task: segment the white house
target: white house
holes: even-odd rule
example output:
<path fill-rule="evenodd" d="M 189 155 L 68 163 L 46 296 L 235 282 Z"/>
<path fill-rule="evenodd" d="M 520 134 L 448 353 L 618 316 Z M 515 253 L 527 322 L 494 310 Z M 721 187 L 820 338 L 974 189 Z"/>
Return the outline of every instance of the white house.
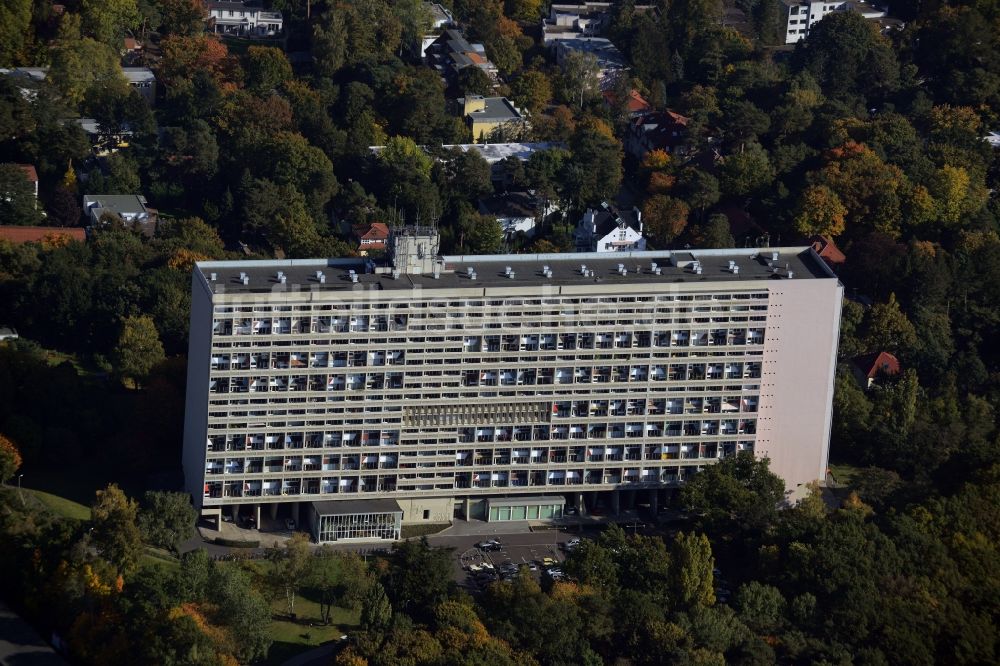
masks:
<path fill-rule="evenodd" d="M 145 197 L 141 195 L 84 195 L 83 200 L 83 208 L 92 225 L 99 225 L 103 213 L 110 213 L 117 216 L 125 223 L 135 223 L 146 235 L 152 235 L 155 231 L 158 211 L 148 206 Z"/>
<path fill-rule="evenodd" d="M 534 236 L 537 222 L 557 210 L 556 205 L 550 202 L 546 203 L 530 192 L 518 191 L 478 199 L 478 209 L 481 214 L 488 215 L 498 220 L 503 228 L 505 237 L 509 239 L 518 232 L 522 232 L 530 237 Z"/>
<path fill-rule="evenodd" d="M 824 17 L 829 14 L 835 12 L 855 11 L 868 19 L 886 19 L 887 11 L 866 2 L 858 0 L 781 0 L 782 4 L 786 10 L 786 29 L 785 44 L 791 44 L 807 37 L 813 26 Z"/>
<path fill-rule="evenodd" d="M 578 225 L 576 233 L 576 251 L 581 252 L 613 252 L 642 251 L 646 250 L 646 240 L 642 234 L 643 227 L 641 219 L 641 211 L 635 207 L 630 211 L 621 211 L 605 202 L 599 210 L 588 209 Z"/>
<path fill-rule="evenodd" d="M 248 2 L 222 1 L 208 2 L 209 18 L 213 30 L 217 33 L 244 35 L 270 36 L 280 33 L 283 28 L 283 18 L 281 12 L 265 11 L 256 3 Z"/>

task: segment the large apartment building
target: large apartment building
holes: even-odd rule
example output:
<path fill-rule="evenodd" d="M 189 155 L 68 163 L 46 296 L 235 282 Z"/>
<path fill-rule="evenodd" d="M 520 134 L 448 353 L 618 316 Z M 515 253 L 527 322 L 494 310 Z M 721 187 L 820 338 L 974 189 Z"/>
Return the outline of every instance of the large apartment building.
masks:
<path fill-rule="evenodd" d="M 842 286 L 811 247 L 537 255 L 439 256 L 435 230 L 409 227 L 393 231 L 386 267 L 364 259 L 202 262 L 194 269 L 184 453 L 186 483 L 203 515 L 248 511 L 257 521 L 290 517 L 310 526 L 317 540 L 397 537 L 401 523 L 477 518 L 494 521 L 557 518 L 566 506 L 614 511 L 639 501 L 653 504 L 704 466 L 744 450 L 766 457 L 790 489 L 825 476 Z"/>

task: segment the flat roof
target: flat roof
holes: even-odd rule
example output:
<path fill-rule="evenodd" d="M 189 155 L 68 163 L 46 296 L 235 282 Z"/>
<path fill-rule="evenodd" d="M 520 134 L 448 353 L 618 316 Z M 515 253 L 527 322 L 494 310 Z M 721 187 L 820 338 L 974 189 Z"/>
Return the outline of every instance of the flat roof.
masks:
<path fill-rule="evenodd" d="M 314 509 L 321 515 L 340 515 L 374 513 L 402 513 L 402 509 L 395 499 L 380 499 L 360 500 L 352 499 L 350 500 L 332 500 L 311 502 Z"/>
<path fill-rule="evenodd" d="M 512 497 L 488 497 L 487 501 L 490 506 L 524 506 L 538 504 L 565 504 L 565 498 L 561 495 L 538 495 L 534 496 Z"/>
<path fill-rule="evenodd" d="M 810 246 L 784 248 L 664 251 L 503 255 L 439 256 L 440 275 L 436 280 L 432 273 L 392 275 L 389 268 L 379 267 L 366 258 L 293 260 L 223 261 L 197 262 L 196 267 L 217 294 L 245 294 L 300 291 L 346 292 L 370 290 L 397 291 L 470 288 L 474 289 L 555 286 L 587 286 L 663 284 L 735 283 L 766 280 L 787 280 L 791 272 L 794 279 L 837 279 Z M 283 285 L 276 275 L 282 271 L 286 281 Z M 352 282 L 349 270 L 355 271 L 358 281 Z M 737 273 L 728 268 L 730 260 L 738 269 Z M 551 278 L 542 273 L 546 266 L 551 270 Z M 475 281 L 468 274 L 469 267 L 475 270 Z M 695 260 L 701 263 L 701 274 L 696 271 Z M 324 282 L 320 282 L 316 271 L 323 272 Z M 514 277 L 508 277 L 507 266 L 513 271 Z M 247 277 L 247 284 L 242 284 L 241 273 Z M 619 263 L 627 270 L 623 275 L 619 270 Z M 776 262 L 772 260 L 772 253 L 779 254 Z M 580 270 L 584 264 L 587 269 L 587 276 Z M 651 267 L 655 261 L 659 274 Z"/>
<path fill-rule="evenodd" d="M 485 106 L 483 110 L 471 111 L 466 115 L 470 118 L 476 119 L 497 120 L 514 120 L 522 118 L 521 114 L 507 98 L 503 97 L 487 97 L 483 99 Z"/>

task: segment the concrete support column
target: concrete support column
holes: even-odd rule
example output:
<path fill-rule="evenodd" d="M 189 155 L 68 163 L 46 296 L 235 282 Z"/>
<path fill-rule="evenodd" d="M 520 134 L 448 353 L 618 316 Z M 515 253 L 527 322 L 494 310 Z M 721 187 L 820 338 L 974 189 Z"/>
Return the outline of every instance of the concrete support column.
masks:
<path fill-rule="evenodd" d="M 650 506 L 650 511 L 654 517 L 658 515 L 658 489 L 652 489 L 648 492 L 650 493 L 650 498 L 649 502 Z"/>
<path fill-rule="evenodd" d="M 586 511 L 586 505 L 584 499 L 584 492 L 580 492 L 575 494 L 574 500 L 579 516 L 585 515 Z"/>
<path fill-rule="evenodd" d="M 259 531 L 261 524 L 261 504 L 256 504 L 255 507 L 255 514 L 256 526 Z"/>
<path fill-rule="evenodd" d="M 614 489 L 611 493 L 612 508 L 612 512 L 614 516 L 618 516 L 620 512 L 620 489 Z"/>
<path fill-rule="evenodd" d="M 464 498 L 464 518 L 466 522 L 471 521 L 471 515 L 472 505 L 471 498 Z"/>
<path fill-rule="evenodd" d="M 277 511 L 278 507 L 277 503 L 269 503 L 269 516 L 271 520 L 275 520 L 277 516 Z"/>
<path fill-rule="evenodd" d="M 300 502 L 294 502 L 292 505 L 292 517 L 295 522 L 297 529 L 301 529 L 300 520 Z"/>

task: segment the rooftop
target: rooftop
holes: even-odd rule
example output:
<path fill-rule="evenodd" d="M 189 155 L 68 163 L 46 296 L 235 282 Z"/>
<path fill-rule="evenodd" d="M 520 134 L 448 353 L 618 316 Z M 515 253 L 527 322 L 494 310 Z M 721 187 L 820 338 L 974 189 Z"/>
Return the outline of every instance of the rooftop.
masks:
<path fill-rule="evenodd" d="M 509 157 L 514 157 L 525 162 L 536 152 L 552 149 L 565 149 L 566 145 L 559 142 L 537 142 L 535 143 L 502 143 L 480 144 L 463 144 L 443 145 L 444 150 L 458 148 L 464 152 L 479 152 L 491 165 Z M 385 146 L 373 146 L 368 149 L 376 155 L 383 150 Z M 421 147 L 427 149 L 426 145 Z"/>
<path fill-rule="evenodd" d="M 349 292 L 357 290 L 397 291 L 414 289 L 503 288 L 552 286 L 629 285 L 674 283 L 683 284 L 799 279 L 837 279 L 809 246 L 784 248 L 665 251 L 594 253 L 447 256 L 439 257 L 440 274 L 437 279 L 431 274 L 401 274 L 394 279 L 390 268 L 377 266 L 365 258 L 329 259 L 198 262 L 197 268 L 217 293 L 244 294 L 308 290 Z M 349 271 L 354 271 L 357 282 L 353 282 Z M 549 268 L 551 277 L 544 275 L 545 266 Z M 731 261 L 737 267 L 736 272 L 729 268 Z M 474 270 L 475 280 L 470 277 L 469 268 Z M 772 260 L 772 253 L 778 253 L 777 261 Z"/>
<path fill-rule="evenodd" d="M 125 76 L 130 83 L 138 83 L 151 81 L 155 81 L 155 76 L 152 70 L 147 67 L 123 67 L 122 70 Z"/>
<path fill-rule="evenodd" d="M 140 195 L 85 195 L 83 199 L 83 206 L 86 211 L 93 207 L 111 210 L 121 213 L 144 213 L 148 211 L 145 198 Z"/>
<path fill-rule="evenodd" d="M 371 499 L 369 500 L 335 500 L 312 502 L 313 508 L 321 515 L 336 515 L 397 512 L 402 514 L 402 509 L 396 500 L 390 499 Z"/>
<path fill-rule="evenodd" d="M 520 113 L 508 99 L 504 97 L 484 97 L 485 109 L 468 112 L 467 117 L 478 120 L 495 120 L 499 121 L 512 120 L 520 120 L 522 117 Z M 463 97 L 458 100 L 461 105 Z"/>
<path fill-rule="evenodd" d="M 77 227 L 57 227 L 0 225 L 0 240 L 5 240 L 17 244 L 32 242 L 37 242 L 56 237 L 63 237 L 82 242 L 87 238 L 85 229 Z"/>

